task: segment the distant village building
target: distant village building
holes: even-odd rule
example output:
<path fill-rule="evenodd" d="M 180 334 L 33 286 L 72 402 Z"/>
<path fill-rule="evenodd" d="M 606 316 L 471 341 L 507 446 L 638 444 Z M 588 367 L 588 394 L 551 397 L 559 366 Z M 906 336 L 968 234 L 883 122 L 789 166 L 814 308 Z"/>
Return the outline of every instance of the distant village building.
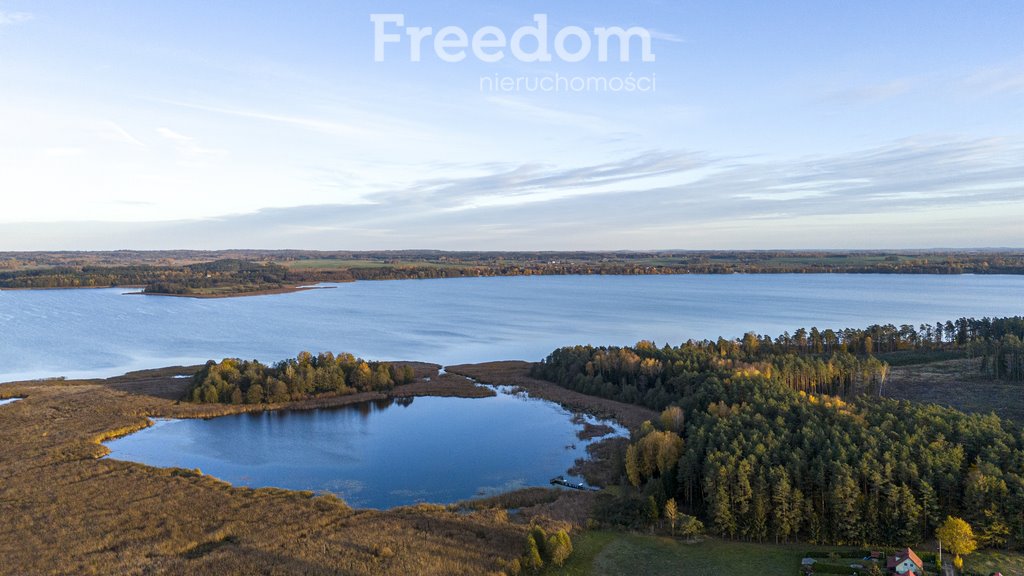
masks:
<path fill-rule="evenodd" d="M 912 574 L 918 576 L 923 575 L 923 562 L 909 547 L 888 558 L 886 567 L 890 574 L 905 575 Z"/>

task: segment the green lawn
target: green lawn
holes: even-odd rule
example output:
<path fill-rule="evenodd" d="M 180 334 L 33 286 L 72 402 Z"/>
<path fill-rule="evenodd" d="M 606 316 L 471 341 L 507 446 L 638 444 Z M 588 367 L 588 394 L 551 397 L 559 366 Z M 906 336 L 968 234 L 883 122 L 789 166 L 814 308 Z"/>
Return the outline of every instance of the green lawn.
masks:
<path fill-rule="evenodd" d="M 699 543 L 689 544 L 665 537 L 606 531 L 589 531 L 573 537 L 574 552 L 563 568 L 549 567 L 542 573 L 546 576 L 626 576 L 643 575 L 648 576 L 671 575 L 700 576 L 793 576 L 799 573 L 800 561 L 804 554 L 811 552 L 822 562 L 844 565 L 854 562 L 865 563 L 856 558 L 827 559 L 827 552 L 835 548 L 800 544 L 777 545 L 734 542 L 708 538 Z M 1024 574 L 1024 553 L 984 550 L 965 557 L 965 569 L 985 575 L 998 570 L 1007 576 Z M 928 566 L 931 574 L 933 566 Z"/>
<path fill-rule="evenodd" d="M 986 575 L 997 571 L 1007 576 L 1024 574 L 1024 554 L 1017 552 L 1010 552 L 991 550 L 981 550 L 964 557 L 965 569 L 977 573 Z"/>
<path fill-rule="evenodd" d="M 663 575 L 707 576 L 792 576 L 798 573 L 801 559 L 809 547 L 805 545 L 775 545 L 732 542 L 709 538 L 700 543 L 688 544 L 670 538 L 604 531 L 589 531 L 573 538 L 574 551 L 568 563 L 562 568 L 549 567 L 544 575 L 593 576 L 638 575 L 654 576 Z"/>

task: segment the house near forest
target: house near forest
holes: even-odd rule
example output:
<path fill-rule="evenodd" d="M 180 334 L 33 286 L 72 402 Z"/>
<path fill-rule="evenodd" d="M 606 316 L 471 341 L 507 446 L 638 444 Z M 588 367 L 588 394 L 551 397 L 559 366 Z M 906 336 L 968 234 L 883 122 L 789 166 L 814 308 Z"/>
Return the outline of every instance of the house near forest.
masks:
<path fill-rule="evenodd" d="M 888 557 L 886 565 L 888 573 L 899 575 L 907 575 L 911 574 L 919 576 L 924 572 L 923 567 L 923 563 L 919 557 L 909 548 L 907 548 Z"/>

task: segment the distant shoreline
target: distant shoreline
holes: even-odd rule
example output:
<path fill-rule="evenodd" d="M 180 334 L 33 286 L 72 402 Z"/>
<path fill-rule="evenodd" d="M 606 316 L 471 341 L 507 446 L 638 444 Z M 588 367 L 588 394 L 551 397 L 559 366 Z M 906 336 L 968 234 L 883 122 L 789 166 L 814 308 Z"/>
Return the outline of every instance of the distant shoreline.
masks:
<path fill-rule="evenodd" d="M 119 287 L 130 288 L 146 287 L 151 295 L 216 298 L 297 292 L 322 283 L 383 280 L 539 276 L 615 275 L 838 274 L 987 275 L 991 274 L 1024 275 L 1024 249 L 1003 249 L 893 250 L 772 250 L 559 252 L 453 252 L 426 250 L 386 251 L 330 251 L 284 250 L 60 252 L 0 252 L 0 289 L 46 289 Z"/>
<path fill-rule="evenodd" d="M 249 250 L 188 252 L 184 251 L 52 252 L 0 252 L 0 287 L 23 288 L 128 287 L 145 286 L 146 294 L 206 298 L 217 298 L 298 292 L 323 283 L 380 280 L 539 276 L 623 275 L 826 274 L 916 274 L 923 275 L 1012 274 L 1024 275 L 1024 249 L 993 250 L 899 251 L 840 251 L 789 250 L 777 251 L 530 252 L 443 252 L 426 250 L 373 252 Z"/>
<path fill-rule="evenodd" d="M 278 288 L 240 292 L 232 292 L 221 294 L 180 294 L 156 292 L 147 292 L 143 291 L 135 292 L 127 292 L 122 295 L 131 295 L 154 296 L 207 299 L 228 298 L 280 294 L 299 292 L 310 290 L 327 289 L 335 288 L 335 286 L 287 286 Z"/>
<path fill-rule="evenodd" d="M 802 275 L 809 276 L 832 275 L 859 275 L 882 276 L 904 275 L 911 276 L 1020 276 L 1024 273 L 1006 272 L 991 272 L 981 273 L 974 271 L 952 272 L 941 272 L 870 270 L 810 270 L 796 271 L 776 270 L 754 271 L 699 271 L 673 270 L 654 273 L 610 273 L 599 271 L 586 273 L 536 274 L 489 274 L 429 277 L 365 278 L 341 281 L 335 280 L 327 280 L 317 283 L 339 283 L 425 280 L 454 280 L 472 278 L 495 278 L 592 276 L 621 277 L 648 276 L 736 276 Z M 130 289 L 139 291 L 126 292 L 122 295 L 132 295 L 212 299 L 296 293 L 305 291 L 336 288 L 336 286 L 314 285 L 286 286 L 277 288 L 215 294 L 181 294 L 161 292 L 144 292 L 146 285 L 106 285 L 100 286 L 10 287 L 0 287 L 0 291 L 63 290 L 98 289 Z"/>
<path fill-rule="evenodd" d="M 114 288 L 129 289 L 144 289 L 146 285 L 101 285 L 99 286 L 60 286 L 38 287 L 0 287 L 0 292 L 7 291 L 20 291 L 43 290 L 69 290 L 92 289 L 110 289 Z"/>

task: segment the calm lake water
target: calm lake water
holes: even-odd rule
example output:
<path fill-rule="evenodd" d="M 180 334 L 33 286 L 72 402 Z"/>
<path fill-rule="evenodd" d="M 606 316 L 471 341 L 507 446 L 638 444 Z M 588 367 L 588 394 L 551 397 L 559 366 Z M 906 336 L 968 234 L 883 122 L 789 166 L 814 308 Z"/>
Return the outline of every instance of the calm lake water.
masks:
<path fill-rule="evenodd" d="M 737 337 L 750 330 L 773 335 L 800 327 L 862 327 L 875 323 L 931 323 L 967 316 L 1024 315 L 1024 276 L 826 275 L 692 275 L 688 276 L 583 276 L 483 278 L 349 283 L 301 293 L 207 300 L 127 295 L 123 289 L 0 291 L 0 381 L 65 375 L 71 377 L 110 376 L 134 369 L 203 362 L 230 356 L 271 362 L 296 355 L 300 351 L 347 351 L 373 360 L 412 359 L 447 364 L 505 359 L 540 360 L 556 347 L 578 343 L 630 345 L 643 338 L 676 344 L 691 338 Z"/>
<path fill-rule="evenodd" d="M 820 275 L 582 276 L 455 279 L 351 283 L 302 293 L 210 300 L 123 295 L 121 290 L 0 291 L 0 380 L 56 376 L 110 376 L 133 369 L 197 363 L 229 356 L 274 361 L 296 355 L 300 350 L 346 352 L 378 360 L 411 359 L 447 364 L 506 359 L 539 360 L 557 347 L 582 343 L 630 345 L 641 339 L 677 343 L 693 338 L 737 337 L 750 330 L 773 335 L 801 327 L 862 327 L 875 323 L 931 323 L 967 316 L 1024 315 L 1024 276 Z M 545 485 L 550 478 L 564 473 L 586 450 L 568 413 L 551 403 L 503 394 L 489 399 L 416 398 L 411 404 L 372 404 L 328 410 L 276 412 L 230 416 L 208 420 L 160 421 L 154 427 L 109 443 L 114 457 L 159 466 L 195 467 L 235 484 L 332 491 L 359 507 L 387 507 L 420 501 L 447 502 L 524 486 Z"/>
<path fill-rule="evenodd" d="M 479 399 L 420 397 L 404 402 L 379 402 L 323 410 L 281 411 L 227 416 L 206 420 L 159 420 L 153 427 L 108 443 L 112 458 L 142 462 L 150 465 L 195 468 L 236 485 L 268 486 L 334 492 L 356 507 L 383 508 L 420 502 L 446 503 L 531 486 L 546 486 L 552 477 L 565 474 L 577 458 L 586 457 L 586 443 L 575 436 L 583 425 L 571 423 L 571 415 L 553 403 L 502 393 L 495 397 Z"/>

